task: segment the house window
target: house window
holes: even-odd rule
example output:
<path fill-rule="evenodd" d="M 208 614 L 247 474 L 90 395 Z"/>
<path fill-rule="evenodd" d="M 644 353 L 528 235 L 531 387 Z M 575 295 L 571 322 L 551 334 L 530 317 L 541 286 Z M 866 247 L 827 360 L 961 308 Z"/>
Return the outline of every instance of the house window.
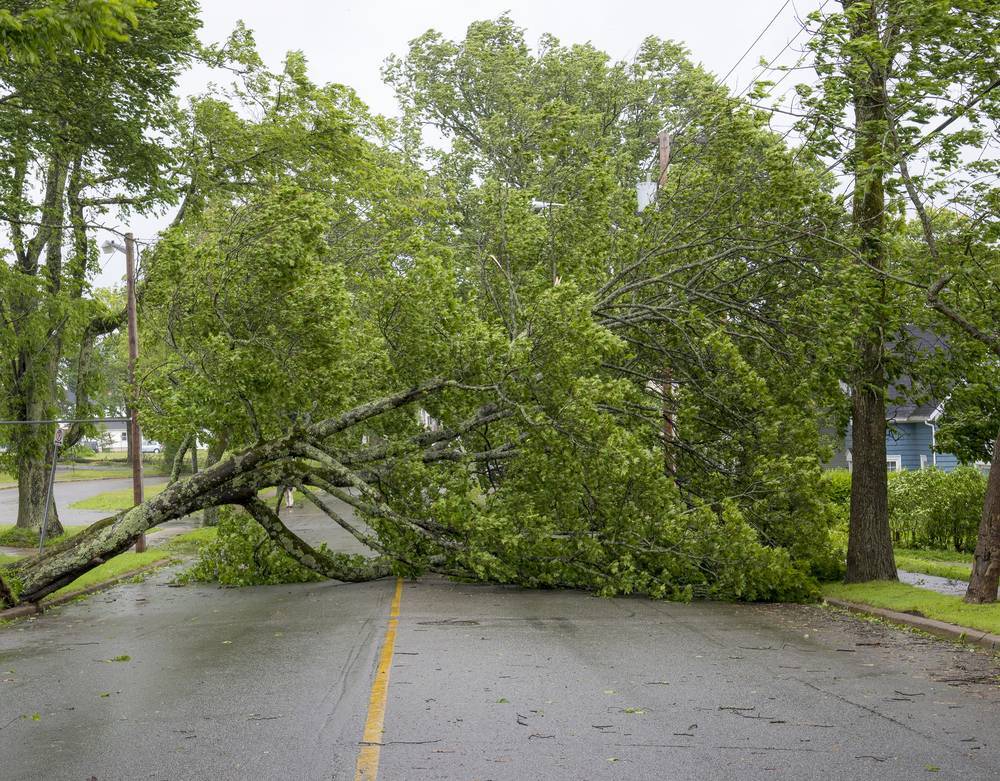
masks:
<path fill-rule="evenodd" d="M 927 467 L 927 458 L 926 454 L 920 454 L 920 469 L 924 471 Z"/>
<path fill-rule="evenodd" d="M 122 432 L 120 436 L 122 442 L 127 440 L 127 432 Z"/>
<path fill-rule="evenodd" d="M 886 463 L 888 472 L 898 472 L 902 471 L 901 455 L 887 455 Z"/>

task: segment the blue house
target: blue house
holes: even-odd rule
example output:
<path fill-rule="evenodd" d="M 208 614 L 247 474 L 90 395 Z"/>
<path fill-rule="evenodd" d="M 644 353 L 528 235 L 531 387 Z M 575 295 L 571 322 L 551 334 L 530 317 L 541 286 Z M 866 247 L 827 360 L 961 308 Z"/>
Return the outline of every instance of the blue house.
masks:
<path fill-rule="evenodd" d="M 886 454 L 887 471 L 894 472 L 935 467 L 944 471 L 951 471 L 959 465 L 956 455 L 935 452 L 937 421 L 943 410 L 943 403 L 929 402 L 921 405 L 905 404 L 887 406 Z M 849 424 L 846 434 L 844 447 L 840 449 L 829 466 L 833 468 L 852 468 L 852 432 Z"/>
<path fill-rule="evenodd" d="M 902 376 L 889 386 L 886 410 L 887 423 L 886 444 L 887 471 L 917 470 L 935 467 L 944 471 L 951 471 L 960 465 L 956 455 L 935 452 L 938 420 L 944 410 L 944 402 L 937 399 L 928 400 L 928 388 L 915 394 L 912 377 Z M 917 355 L 929 356 L 936 352 L 947 352 L 949 347 L 946 341 L 934 333 L 908 325 L 897 343 L 898 349 Z M 827 468 L 846 468 L 850 470 L 852 466 L 852 431 L 849 423 L 844 442 Z M 850 393 L 848 386 L 842 383 L 842 388 L 846 394 Z M 912 398 L 921 399 L 920 403 L 913 402 Z M 941 395 L 944 389 L 939 389 Z"/>

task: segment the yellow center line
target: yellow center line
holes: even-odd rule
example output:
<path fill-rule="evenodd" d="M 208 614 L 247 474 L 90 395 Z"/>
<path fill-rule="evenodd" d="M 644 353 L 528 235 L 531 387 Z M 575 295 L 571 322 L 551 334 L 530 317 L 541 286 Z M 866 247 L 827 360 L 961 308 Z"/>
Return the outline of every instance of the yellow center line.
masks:
<path fill-rule="evenodd" d="M 356 765 L 355 781 L 376 781 L 379 764 L 389 680 L 400 607 L 403 581 L 400 577 L 397 581 L 394 597 L 391 605 L 389 621 L 374 681 L 372 685 L 366 722 L 361 746 Z"/>

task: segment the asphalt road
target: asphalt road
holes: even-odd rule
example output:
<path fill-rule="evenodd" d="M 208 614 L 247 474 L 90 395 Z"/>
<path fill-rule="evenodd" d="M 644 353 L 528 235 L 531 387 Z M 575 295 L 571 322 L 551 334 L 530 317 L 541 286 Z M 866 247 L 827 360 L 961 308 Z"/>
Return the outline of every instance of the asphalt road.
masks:
<path fill-rule="evenodd" d="M 579 593 L 454 584 L 433 578 L 404 584 L 391 665 L 378 776 L 382 781 L 572 779 L 829 779 L 1000 778 L 1000 694 L 989 656 L 810 606 L 682 605 L 635 599 L 604 600 Z M 163 576 L 0 629 L 0 780 L 353 779 L 376 668 L 386 632 L 394 581 L 349 585 L 331 583 L 229 590 L 201 587 L 169 588 Z M 291 522 L 314 540 L 331 534 L 316 517 L 298 510 Z"/>
<path fill-rule="evenodd" d="M 66 526 L 86 526 L 107 516 L 108 512 L 83 510 L 70 507 L 72 503 L 106 492 L 132 488 L 131 478 L 116 479 L 87 480 L 60 482 L 54 483 L 53 494 L 58 510 L 60 521 Z M 18 494 L 16 487 L 0 489 L 0 525 L 13 525 L 17 520 Z M 163 482 L 166 478 L 144 476 L 144 485 L 148 486 Z"/>

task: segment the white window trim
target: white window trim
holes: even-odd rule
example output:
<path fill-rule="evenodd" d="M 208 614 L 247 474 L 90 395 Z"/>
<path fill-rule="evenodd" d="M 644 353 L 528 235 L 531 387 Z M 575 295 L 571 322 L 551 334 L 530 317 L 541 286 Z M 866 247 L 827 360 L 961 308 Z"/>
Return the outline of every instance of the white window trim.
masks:
<path fill-rule="evenodd" d="M 920 454 L 920 469 L 923 470 L 927 469 L 928 465 L 927 456 L 926 454 Z"/>
<path fill-rule="evenodd" d="M 902 459 L 901 455 L 887 454 L 886 459 L 888 470 L 888 464 L 891 463 L 895 466 L 894 472 L 902 472 Z"/>

